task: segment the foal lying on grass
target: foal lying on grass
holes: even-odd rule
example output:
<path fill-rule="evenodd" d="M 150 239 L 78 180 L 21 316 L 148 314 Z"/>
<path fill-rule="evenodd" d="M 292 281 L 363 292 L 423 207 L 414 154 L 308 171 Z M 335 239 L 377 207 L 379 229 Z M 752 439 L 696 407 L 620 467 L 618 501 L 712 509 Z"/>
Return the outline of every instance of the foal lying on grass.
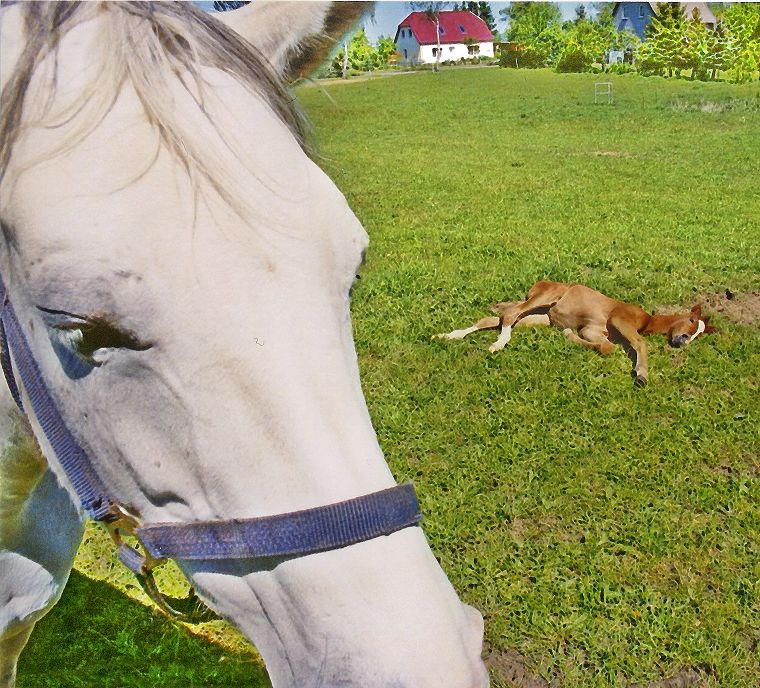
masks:
<path fill-rule="evenodd" d="M 488 349 L 492 352 L 501 351 L 510 340 L 512 329 L 519 326 L 551 325 L 562 329 L 568 339 L 605 355 L 612 352 L 616 344 L 622 344 L 630 354 L 634 364 L 635 385 L 642 387 L 647 384 L 648 374 L 647 347 L 641 335 L 664 334 L 672 347 L 683 347 L 702 334 L 717 331 L 708 322 L 709 318 L 701 315 L 701 308 L 698 304 L 689 311 L 672 315 L 650 315 L 637 306 L 607 297 L 597 291 L 581 285 L 539 281 L 532 286 L 525 301 L 497 303 L 490 308 L 497 316 L 485 317 L 470 327 L 434 336 L 443 339 L 461 339 L 474 331 L 501 328 L 499 339 Z"/>

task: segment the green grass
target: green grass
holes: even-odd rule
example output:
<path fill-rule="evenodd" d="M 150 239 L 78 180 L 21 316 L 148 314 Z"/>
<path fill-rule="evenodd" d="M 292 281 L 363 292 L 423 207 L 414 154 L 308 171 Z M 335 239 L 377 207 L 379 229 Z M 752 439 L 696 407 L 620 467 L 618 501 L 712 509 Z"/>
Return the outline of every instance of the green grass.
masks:
<path fill-rule="evenodd" d="M 470 324 L 494 301 L 519 299 L 537 279 L 578 281 L 649 309 L 666 304 L 691 305 L 700 294 L 757 289 L 760 275 L 760 90 L 757 85 L 708 84 L 632 76 L 614 77 L 615 104 L 593 105 L 593 75 L 470 68 L 300 89 L 300 97 L 316 128 L 324 167 L 343 191 L 373 240 L 354 296 L 354 324 L 364 389 L 381 443 L 398 480 L 414 479 L 426 514 L 425 527 L 436 555 L 462 597 L 485 613 L 487 642 L 496 654 L 518 651 L 532 672 L 564 686 L 623 686 L 693 669 L 708 687 L 748 687 L 760 684 L 760 330 L 715 316 L 721 334 L 702 338 L 684 351 L 670 350 L 662 338 L 650 339 L 650 386 L 634 389 L 623 351 L 605 359 L 567 342 L 557 330 L 517 331 L 504 353 L 487 354 L 493 333 L 473 335 L 462 342 L 430 342 L 430 335 Z M 216 630 L 225 652 L 125 602 L 120 593 L 77 575 L 61 606 L 42 622 L 21 667 L 21 686 L 88 686 L 87 677 L 123 670 L 107 686 L 239 686 L 248 671 L 265 682 L 260 665 L 232 636 Z M 80 553 L 79 568 L 124 588 L 128 579 L 97 563 L 103 541 L 95 541 Z M 100 611 L 93 632 L 85 600 L 101 593 L 116 604 Z M 511 685 L 495 670 L 494 686 Z M 82 646 L 71 652 L 61 634 Z"/>

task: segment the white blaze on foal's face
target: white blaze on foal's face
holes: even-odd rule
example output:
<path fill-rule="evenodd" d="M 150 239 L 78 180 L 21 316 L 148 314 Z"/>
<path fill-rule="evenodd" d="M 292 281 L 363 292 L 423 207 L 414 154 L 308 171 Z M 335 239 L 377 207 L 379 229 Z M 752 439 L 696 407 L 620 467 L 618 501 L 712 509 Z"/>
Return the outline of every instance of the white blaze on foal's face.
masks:
<path fill-rule="evenodd" d="M 348 294 L 368 238 L 337 188 L 309 158 L 266 101 L 217 69 L 202 68 L 204 113 L 176 80 L 169 93 L 178 130 L 196 136 L 214 182 L 227 193 L 224 199 L 202 173 L 189 174 L 177 157 L 159 145 L 155 127 L 146 120 L 141 101 L 128 83 L 108 112 L 82 140 L 47 159 L 60 136 L 77 137 L 77 117 L 55 129 L 30 128 L 16 142 L 1 201 L 5 244 L 1 268 L 44 374 L 61 405 L 64 418 L 88 450 L 112 493 L 150 522 L 253 517 L 313 507 L 375 491 L 395 484 L 375 438 L 360 387 L 350 324 Z M 444 686 L 467 688 L 488 684 L 479 656 L 482 633 L 480 614 L 462 605 L 431 553 L 419 527 L 343 549 L 286 561 L 197 562 L 183 565 L 199 592 L 256 643 L 277 686 Z M 61 43 L 59 82 L 63 84 L 52 111 L 62 112 L 79 87 L 93 78 L 88 58 L 101 30 L 97 18 L 73 29 Z"/>

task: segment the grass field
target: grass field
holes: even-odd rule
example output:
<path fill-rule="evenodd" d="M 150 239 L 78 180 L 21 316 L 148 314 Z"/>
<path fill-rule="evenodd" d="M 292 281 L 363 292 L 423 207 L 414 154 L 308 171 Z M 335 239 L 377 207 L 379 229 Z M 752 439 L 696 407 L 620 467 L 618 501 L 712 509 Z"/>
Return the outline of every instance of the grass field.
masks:
<path fill-rule="evenodd" d="M 483 611 L 493 686 L 603 686 L 692 685 L 745 688 L 760 685 L 760 336 L 757 318 L 760 283 L 760 87 L 614 76 L 615 104 L 593 105 L 593 75 L 470 68 L 300 89 L 299 95 L 314 123 L 324 167 L 342 189 L 373 240 L 354 296 L 354 327 L 365 393 L 384 450 L 398 480 L 415 480 L 433 549 L 462 597 Z M 64 600 L 40 625 L 21 664 L 19 686 L 238 686 L 267 684 L 261 664 L 229 629 L 211 624 L 200 639 L 128 601 L 130 578 L 102 556 L 103 537 L 91 530 L 77 568 Z M 432 334 L 472 324 L 491 302 L 521 298 L 536 279 L 583 282 L 608 294 L 650 309 L 708 300 L 724 309 L 712 318 L 721 334 L 701 338 L 684 351 L 668 349 L 662 337 L 650 340 L 650 385 L 634 389 L 623 351 L 605 359 L 567 342 L 558 330 L 517 331 L 505 352 L 488 354 L 493 333 L 478 333 L 461 342 L 431 342 Z"/>

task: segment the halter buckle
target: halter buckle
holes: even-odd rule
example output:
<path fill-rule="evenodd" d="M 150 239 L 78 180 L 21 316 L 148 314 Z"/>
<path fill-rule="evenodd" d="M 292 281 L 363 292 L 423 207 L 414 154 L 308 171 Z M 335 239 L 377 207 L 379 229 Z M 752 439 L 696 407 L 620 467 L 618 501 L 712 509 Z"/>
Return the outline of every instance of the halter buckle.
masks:
<path fill-rule="evenodd" d="M 168 598 L 160 591 L 153 575 L 153 570 L 164 563 L 166 559 L 157 558 L 151 555 L 139 536 L 139 529 L 142 525 L 138 516 L 121 504 L 112 504 L 110 511 L 111 519 L 104 524 L 117 549 L 119 558 L 135 575 L 142 589 L 166 616 L 187 623 L 198 623 L 218 619 L 218 615 L 200 600 L 191 586 L 187 598 Z M 124 535 L 135 538 L 141 551 L 124 541 Z"/>

